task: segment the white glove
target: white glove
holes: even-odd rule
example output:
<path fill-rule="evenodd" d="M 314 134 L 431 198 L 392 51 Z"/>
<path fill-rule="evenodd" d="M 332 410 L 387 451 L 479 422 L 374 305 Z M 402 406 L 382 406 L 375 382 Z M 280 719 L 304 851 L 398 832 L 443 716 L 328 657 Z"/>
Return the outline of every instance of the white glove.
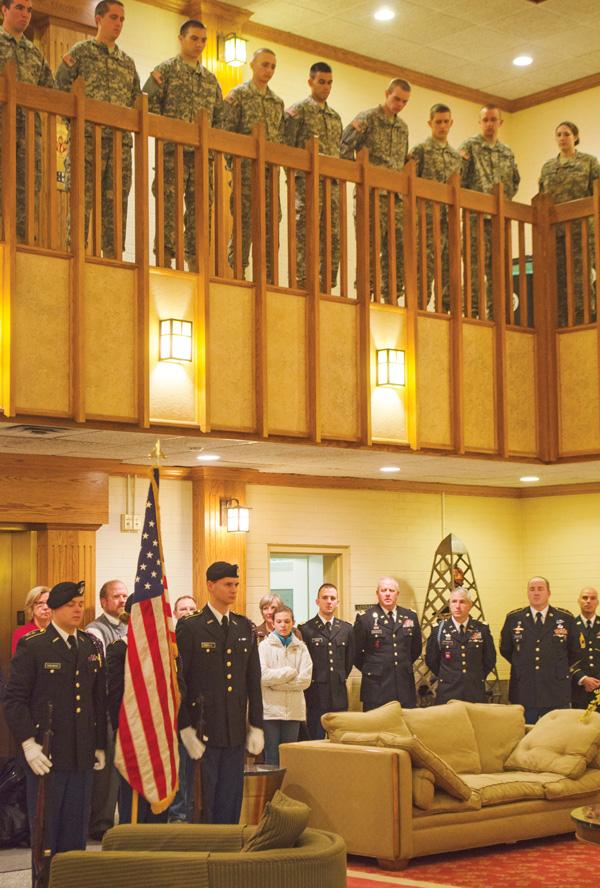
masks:
<path fill-rule="evenodd" d="M 43 753 L 43 749 L 41 744 L 37 743 L 33 737 L 23 741 L 22 746 L 26 760 L 34 774 L 38 776 L 43 776 L 49 773 L 52 763 L 48 757 Z"/>
<path fill-rule="evenodd" d="M 105 750 L 95 750 L 95 763 L 92 770 L 99 771 L 104 769 L 106 763 L 106 759 Z"/>
<path fill-rule="evenodd" d="M 264 732 L 262 729 L 249 725 L 248 727 L 246 741 L 246 748 L 249 754 L 253 756 L 259 755 L 263 751 L 264 745 Z"/>
<path fill-rule="evenodd" d="M 181 740 L 191 759 L 196 760 L 201 759 L 205 751 L 206 745 L 198 738 L 196 730 L 192 726 L 188 726 L 180 731 Z"/>

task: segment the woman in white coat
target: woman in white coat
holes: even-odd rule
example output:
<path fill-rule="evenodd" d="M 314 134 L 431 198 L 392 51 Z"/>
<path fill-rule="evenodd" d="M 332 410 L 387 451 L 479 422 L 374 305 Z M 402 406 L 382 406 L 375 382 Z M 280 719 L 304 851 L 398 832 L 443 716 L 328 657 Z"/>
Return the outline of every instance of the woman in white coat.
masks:
<path fill-rule="evenodd" d="M 261 680 L 263 696 L 265 745 L 264 755 L 266 764 L 279 765 L 279 744 L 283 742 L 297 742 L 301 722 L 305 721 L 306 711 L 304 691 L 311 684 L 312 670 L 312 661 L 306 645 L 293 634 L 294 619 L 292 609 L 280 604 L 273 615 L 274 629 L 258 647 L 261 666 Z"/>

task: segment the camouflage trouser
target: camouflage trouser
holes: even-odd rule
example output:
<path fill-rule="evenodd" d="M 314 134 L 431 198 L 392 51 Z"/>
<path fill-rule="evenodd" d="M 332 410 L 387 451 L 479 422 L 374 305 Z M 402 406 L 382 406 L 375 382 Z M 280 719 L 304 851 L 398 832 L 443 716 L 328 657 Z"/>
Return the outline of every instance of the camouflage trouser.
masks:
<path fill-rule="evenodd" d="M 387 191 L 379 194 L 379 223 L 380 245 L 379 260 L 381 272 L 381 291 L 382 301 L 386 303 L 392 302 L 389 291 L 389 255 L 388 236 L 389 222 L 388 217 L 389 199 Z M 402 235 L 403 219 L 403 207 L 401 197 L 394 195 L 394 216 L 391 222 L 396 248 L 395 264 L 396 270 L 396 295 L 399 303 L 404 299 L 404 268 Z M 374 255 L 373 219 L 374 211 L 374 192 L 370 193 L 370 218 L 371 222 L 369 236 L 370 258 L 370 294 L 374 296 L 375 288 L 373 265 L 377 259 Z M 356 216 L 356 191 L 355 193 L 355 218 Z"/>
<path fill-rule="evenodd" d="M 113 142 L 112 133 L 103 133 L 101 143 L 100 166 L 101 206 L 102 220 L 101 247 L 104 258 L 115 258 L 114 233 L 113 154 Z M 93 142 L 91 134 L 86 131 L 85 158 L 85 217 L 84 224 L 86 247 L 88 242 L 90 218 L 93 206 L 94 180 Z M 132 145 L 123 138 L 121 175 L 122 183 L 122 239 L 121 250 L 125 245 L 128 199 L 132 181 Z M 70 185 L 70 155 L 68 155 L 65 164 L 65 183 L 68 191 Z M 68 223 L 68 241 L 70 244 L 70 217 Z M 96 245 L 96 254 L 100 253 L 100 245 Z"/>
<path fill-rule="evenodd" d="M 471 283 L 472 317 L 484 318 L 483 308 L 480 304 L 479 281 L 479 263 L 477 239 L 477 219 L 476 214 L 471 214 L 470 240 L 471 258 L 470 257 Z M 483 239 L 484 271 L 485 279 L 485 294 L 487 309 L 487 320 L 493 320 L 493 289 L 492 266 L 492 219 L 484 216 Z"/>
<path fill-rule="evenodd" d="M 251 215 L 252 199 L 252 185 L 251 162 L 244 159 L 242 163 L 241 180 L 241 214 L 242 242 L 241 246 L 242 260 L 242 277 L 245 278 L 245 271 L 249 263 L 249 256 L 252 239 L 252 219 Z M 266 214 L 266 270 L 267 282 L 273 282 L 273 271 L 271 257 L 272 245 L 271 230 L 272 224 L 273 202 L 271 191 L 271 183 L 268 166 L 265 192 Z M 228 262 L 231 268 L 235 270 L 234 238 L 233 232 L 228 247 Z M 277 204 L 277 221 L 281 221 L 281 207 L 278 199 Z M 234 196 L 232 191 L 230 202 L 231 213 L 234 214 Z M 274 257 L 276 262 L 278 257 Z"/>
<path fill-rule="evenodd" d="M 420 226 L 418 233 L 418 247 L 417 251 L 418 259 L 417 267 L 419 302 L 419 308 L 425 308 L 432 305 L 432 310 L 436 310 L 435 271 L 435 240 L 433 220 L 433 213 L 429 201 L 426 212 L 426 284 L 426 304 L 422 306 L 421 295 L 422 280 L 421 257 L 421 244 L 422 232 Z M 439 283 L 442 289 L 442 311 L 447 313 L 450 309 L 448 233 L 447 213 L 445 207 L 441 207 L 440 216 L 440 228 L 439 251 L 441 267 L 441 279 Z"/>
<path fill-rule="evenodd" d="M 321 292 L 327 292 L 328 288 L 326 279 L 325 254 L 327 238 L 331 236 L 331 279 L 329 283 L 331 289 L 335 288 L 340 258 L 340 227 L 339 204 L 339 184 L 332 180 L 330 205 L 331 225 L 329 232 L 325 227 L 324 183 L 320 182 L 319 199 L 319 230 L 320 258 L 319 263 Z M 297 285 L 300 289 L 306 287 L 306 180 L 304 175 L 296 175 L 296 240 L 297 262 Z"/>
<path fill-rule="evenodd" d="M 584 269 L 582 252 L 583 240 L 581 223 L 576 221 L 571 223 L 571 252 L 572 260 L 570 272 L 573 294 L 573 325 L 583 324 L 584 316 L 583 310 L 584 302 L 584 279 L 587 274 L 589 284 L 590 302 L 590 321 L 594 321 L 596 316 L 595 295 L 592 280 L 592 270 L 595 266 L 594 257 L 594 231 L 590 220 L 588 227 L 588 253 L 590 258 L 589 267 Z M 558 327 L 566 327 L 568 323 L 567 306 L 567 264 L 565 231 L 563 226 L 557 226 L 556 235 L 556 288 L 558 311 Z"/>
<path fill-rule="evenodd" d="M 16 179 L 16 235 L 18 243 L 24 243 L 26 239 L 26 184 L 27 180 L 26 165 L 26 127 L 22 110 L 17 108 L 16 155 L 15 175 Z M 37 217 L 39 206 L 39 196 L 42 185 L 42 163 L 41 122 L 36 114 L 34 146 L 34 161 L 35 179 L 34 202 L 34 216 Z M 0 138 L 0 164 L 4 162 L 3 152 L 5 148 L 2 137 Z M 0 216 L 2 209 L 2 179 L 0 175 Z M 2 136 L 2 130 L 0 126 L 0 137 Z"/>

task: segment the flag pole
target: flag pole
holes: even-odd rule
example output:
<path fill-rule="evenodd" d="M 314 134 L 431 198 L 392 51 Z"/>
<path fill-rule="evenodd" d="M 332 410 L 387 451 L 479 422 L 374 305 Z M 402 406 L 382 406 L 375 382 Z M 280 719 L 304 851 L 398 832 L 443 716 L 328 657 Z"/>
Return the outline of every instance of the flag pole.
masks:
<path fill-rule="evenodd" d="M 138 824 L 138 792 L 134 789 L 132 789 L 132 795 L 131 818 L 131 824 Z"/>

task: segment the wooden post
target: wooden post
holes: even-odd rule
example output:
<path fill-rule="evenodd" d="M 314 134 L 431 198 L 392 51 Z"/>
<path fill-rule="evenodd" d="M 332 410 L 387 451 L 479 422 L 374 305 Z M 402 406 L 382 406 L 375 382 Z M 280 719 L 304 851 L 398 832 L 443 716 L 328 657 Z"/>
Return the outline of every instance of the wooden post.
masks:
<path fill-rule="evenodd" d="M 310 170 L 306 177 L 306 228 L 305 241 L 306 245 L 305 260 L 306 287 L 307 291 L 306 329 L 308 349 L 308 374 L 308 405 L 310 437 L 317 444 L 321 439 L 320 390 L 320 249 L 319 226 L 319 148 L 318 138 L 314 137 L 305 147 L 309 156 Z"/>
<path fill-rule="evenodd" d="M 266 272 L 266 181 L 265 158 L 265 125 L 261 123 L 254 126 L 252 132 L 255 142 L 257 155 L 252 172 L 252 180 L 253 184 L 251 202 L 253 274 L 255 290 L 255 357 L 256 379 L 256 422 L 257 432 L 263 437 L 268 437 L 267 372 L 267 332 L 266 291 L 267 287 Z"/>
<path fill-rule="evenodd" d="M 450 179 L 448 184 L 452 187 L 452 202 L 448 208 L 448 244 L 449 264 L 450 324 L 452 431 L 453 442 L 455 453 L 464 454 L 464 432 L 463 423 L 464 403 L 463 399 L 464 385 L 463 306 L 461 272 L 461 221 L 460 176 L 456 172 Z M 468 243 L 469 235 L 468 229 L 464 237 Z"/>
<path fill-rule="evenodd" d="M 419 450 L 416 384 L 417 350 L 418 346 L 417 315 L 418 300 L 417 285 L 417 204 L 415 187 L 416 173 L 416 164 L 412 161 L 406 165 L 404 172 L 407 177 L 407 193 L 404 199 L 403 232 L 403 244 L 405 287 L 407 349 L 406 350 L 406 402 L 408 442 L 412 450 Z"/>
<path fill-rule="evenodd" d="M 550 211 L 553 204 L 546 194 L 537 194 L 532 201 L 533 215 L 533 260 L 534 278 L 533 282 L 534 318 L 536 333 L 537 409 L 540 458 L 546 462 L 555 462 L 558 455 L 558 405 L 557 382 L 556 330 L 557 307 L 556 292 L 556 252 L 554 232 L 550 223 Z"/>
<path fill-rule="evenodd" d="M 97 526 L 73 527 L 47 524 L 44 529 L 38 531 L 37 554 L 38 583 L 51 587 L 59 582 L 84 580 L 86 584 L 84 594 L 85 620 L 84 624 L 95 618 L 96 598 L 95 594 L 96 574 L 96 536 Z"/>
<path fill-rule="evenodd" d="M 372 442 L 371 419 L 371 351 L 370 320 L 370 231 L 369 172 L 368 149 L 364 148 L 358 152 L 356 159 L 359 169 L 359 179 L 356 189 L 356 255 L 357 266 L 356 271 L 358 308 L 359 312 L 359 372 L 358 383 L 359 405 L 360 442 L 364 446 L 369 446 Z"/>
<path fill-rule="evenodd" d="M 77 422 L 85 422 L 85 319 L 84 315 L 85 265 L 85 121 L 85 85 L 82 78 L 77 78 L 73 86 L 72 92 L 75 98 L 75 115 L 71 121 L 70 144 L 70 231 L 72 259 L 70 280 L 72 325 L 73 337 L 72 348 L 71 396 L 73 417 Z"/>
<path fill-rule="evenodd" d="M 495 328 L 495 378 L 496 414 L 496 435 L 498 454 L 506 458 L 508 451 L 507 404 L 506 383 L 506 293 L 505 256 L 506 252 L 505 209 L 505 199 L 502 183 L 497 183 L 494 190 L 497 203 L 497 211 L 492 220 L 492 271 L 493 305 Z M 487 292 L 483 297 L 487 300 Z"/>
<path fill-rule="evenodd" d="M 2 348 L 0 356 L 0 378 L 2 383 L 1 404 L 4 414 L 9 417 L 15 415 L 15 394 L 13 380 L 14 353 L 12 339 L 12 301 L 16 276 L 16 186 L 15 167 L 17 134 L 16 129 L 16 71 L 15 64 L 11 62 L 5 66 L 3 70 L 6 89 L 6 102 L 3 110 L 2 131 L 4 158 L 2 169 L 2 214 L 4 233 L 2 288 L 0 295 L 0 341 Z"/>
<path fill-rule="evenodd" d="M 149 184 L 149 170 L 148 147 L 149 140 L 148 97 L 143 93 L 137 98 L 136 109 L 139 115 L 139 130 L 134 137 L 135 167 L 135 237 L 137 316 L 136 328 L 138 332 L 136 369 L 137 375 L 137 403 L 138 423 L 143 428 L 149 427 L 149 264 L 149 210 L 147 197 Z"/>
<path fill-rule="evenodd" d="M 199 147 L 195 152 L 195 186 L 196 201 L 195 252 L 198 277 L 195 307 L 195 346 L 197 409 L 198 421 L 201 431 L 205 433 L 210 431 L 208 391 L 207 333 L 210 317 L 209 311 L 210 251 L 210 179 L 208 137 L 209 123 L 206 109 L 202 109 L 198 115 L 197 121 L 199 137 Z"/>

